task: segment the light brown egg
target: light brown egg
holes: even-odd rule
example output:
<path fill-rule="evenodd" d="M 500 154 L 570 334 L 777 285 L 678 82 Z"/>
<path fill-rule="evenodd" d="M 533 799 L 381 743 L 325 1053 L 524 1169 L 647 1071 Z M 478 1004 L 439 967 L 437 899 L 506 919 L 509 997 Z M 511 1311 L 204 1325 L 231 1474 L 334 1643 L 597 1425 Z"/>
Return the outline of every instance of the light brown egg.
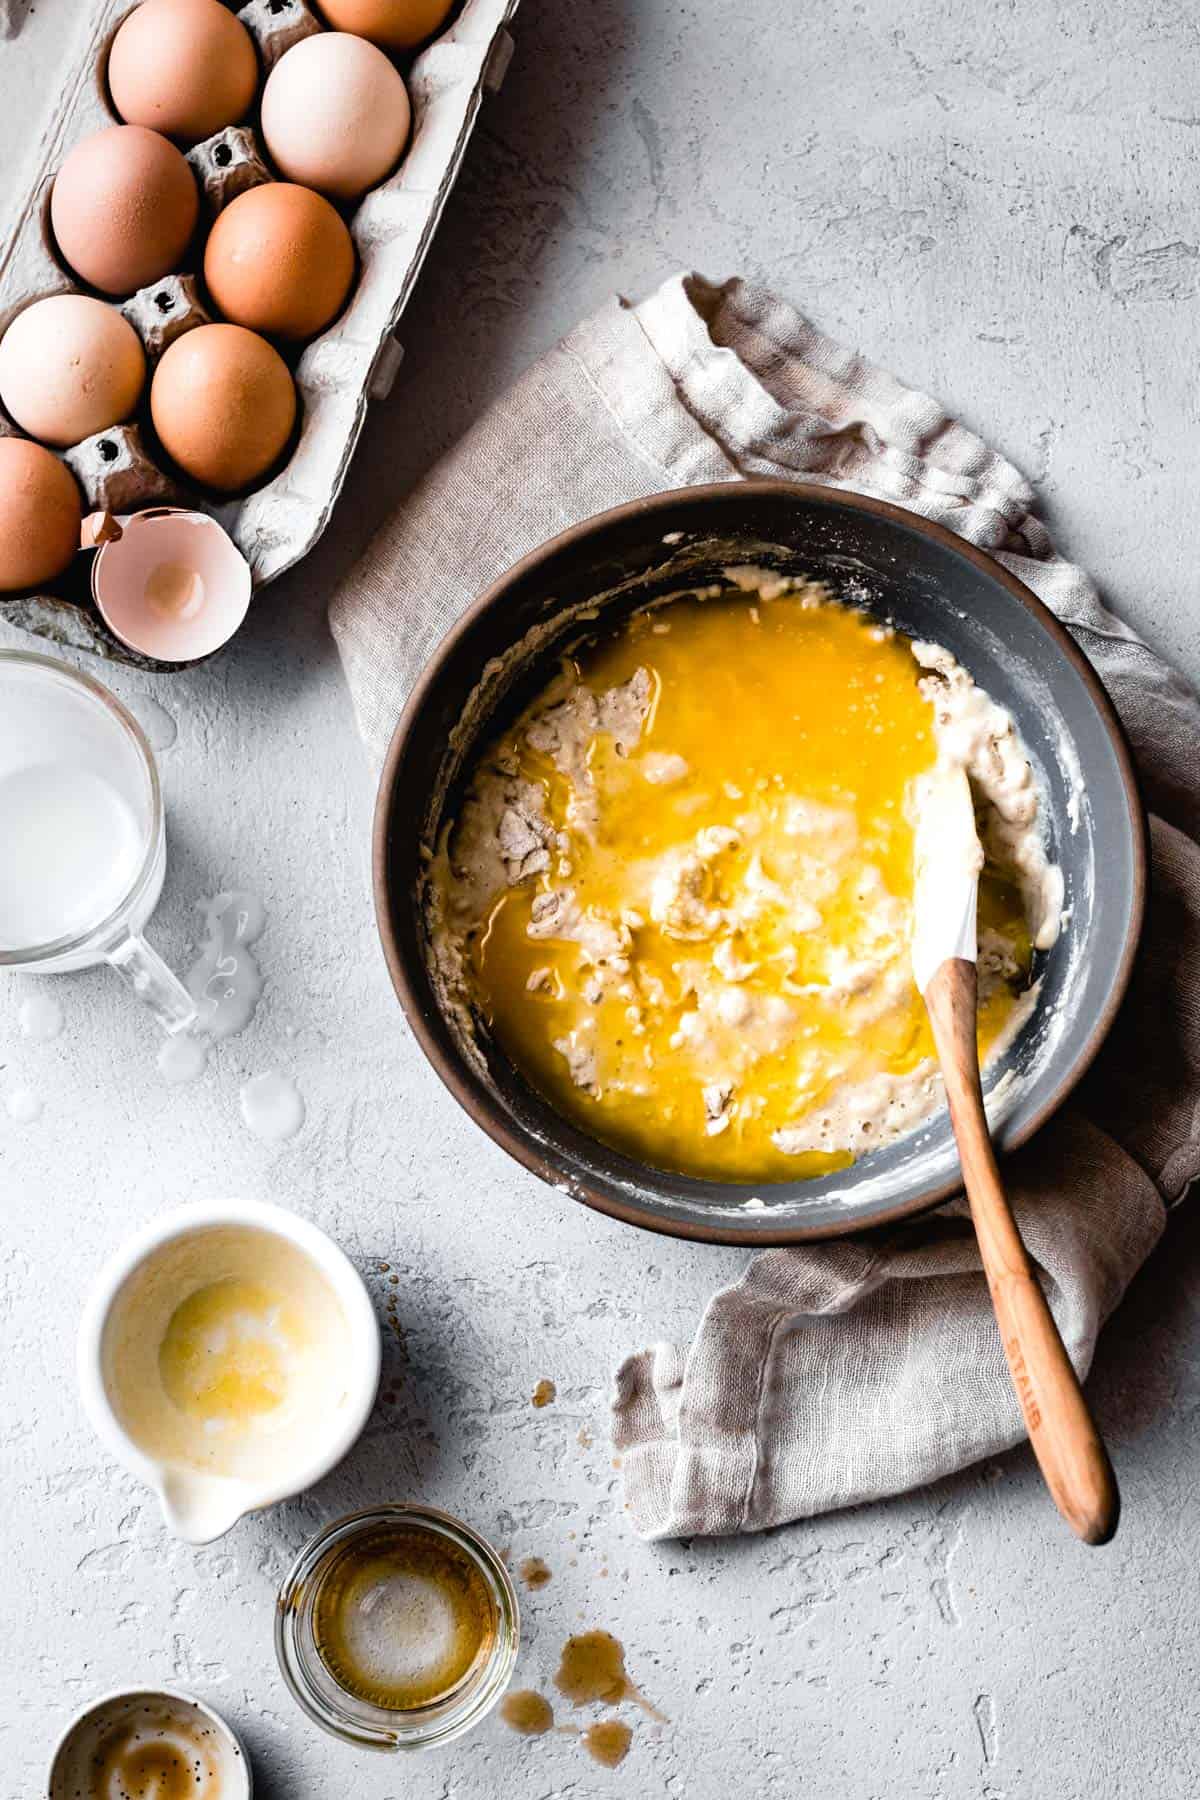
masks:
<path fill-rule="evenodd" d="M 0 437 L 0 592 L 15 592 L 49 582 L 63 572 L 80 546 L 81 495 L 68 468 L 46 449 L 23 438 Z"/>
<path fill-rule="evenodd" d="M 162 136 L 135 124 L 106 128 L 81 141 L 71 150 L 55 179 L 51 197 L 51 223 L 59 249 L 71 269 L 84 281 L 108 294 L 127 295 L 180 267 L 198 217 L 198 194 L 192 171 L 179 149 Z"/>
<path fill-rule="evenodd" d="M 403 51 L 414 48 L 433 35 L 443 23 L 451 9 L 452 0 L 320 0 L 320 10 L 330 26 L 339 31 L 356 34 L 390 50 Z"/>
<path fill-rule="evenodd" d="M 136 407 L 145 381 L 145 356 L 136 331 L 115 308 L 93 297 L 66 293 L 39 300 L 16 316 L 0 341 L 0 399 L 11 418 L 33 437 L 59 447 L 71 446 L 128 418 Z"/>
<path fill-rule="evenodd" d="M 193 144 L 242 119 L 252 104 L 258 81 L 257 59 L 250 33 L 220 0 L 143 0 L 120 26 L 111 48 L 108 66 L 109 90 L 118 115 L 128 123 L 146 127 Z"/>
<path fill-rule="evenodd" d="M 340 311 L 353 280 L 355 263 L 351 234 L 335 208 L 318 193 L 291 183 L 266 183 L 240 194 L 218 215 L 207 242 L 204 264 L 205 279 L 214 304 L 226 317 L 241 325 L 290 340 L 303 340 L 322 330 Z"/>
<path fill-rule="evenodd" d="M 279 457 L 293 429 L 297 406 L 294 382 L 283 359 L 262 337 L 238 325 L 221 323 L 198 327 L 177 339 L 165 352 L 154 373 L 150 396 L 153 425 L 166 451 L 186 474 L 204 485 L 227 493 L 243 489 L 264 474 Z"/>
<path fill-rule="evenodd" d="M 293 45 L 272 69 L 262 94 L 261 129 L 271 157 L 284 177 L 340 199 L 353 199 L 384 179 L 393 169 L 408 138 L 412 112 L 403 79 L 383 51 L 359 37 L 339 32 L 318 32 Z"/>

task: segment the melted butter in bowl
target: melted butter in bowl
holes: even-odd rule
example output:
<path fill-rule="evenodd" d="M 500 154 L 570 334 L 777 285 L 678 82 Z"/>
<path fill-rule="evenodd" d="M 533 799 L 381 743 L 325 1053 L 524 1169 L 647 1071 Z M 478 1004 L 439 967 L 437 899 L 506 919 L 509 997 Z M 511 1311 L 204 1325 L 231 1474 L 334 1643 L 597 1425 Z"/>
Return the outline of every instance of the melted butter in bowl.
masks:
<path fill-rule="evenodd" d="M 579 1127 L 645 1163 L 709 1179 L 756 1183 L 824 1174 L 913 1129 L 942 1103 L 928 1020 L 911 975 L 914 811 L 922 777 L 942 754 L 961 760 L 972 779 L 988 861 L 980 898 L 981 1053 L 995 1056 L 1029 1015 L 1033 944 L 1052 941 L 1062 897 L 1046 854 L 1033 777 L 1009 718 L 936 646 L 917 645 L 807 583 L 763 580 L 755 571 L 733 571 L 736 587 L 675 597 L 635 615 L 616 634 L 579 647 L 550 685 L 479 759 L 435 861 L 433 941 L 443 986 L 470 1007 L 537 1089 Z"/>
<path fill-rule="evenodd" d="M 102 1339 L 103 1382 L 118 1424 L 143 1453 L 164 1467 L 255 1482 L 272 1473 L 284 1481 L 289 1468 L 310 1460 L 315 1437 L 344 1403 L 344 1374 L 351 1352 L 347 1322 L 337 1295 L 317 1264 L 294 1243 L 273 1232 L 238 1225 L 197 1230 L 163 1244 L 132 1272 L 115 1298 Z"/>

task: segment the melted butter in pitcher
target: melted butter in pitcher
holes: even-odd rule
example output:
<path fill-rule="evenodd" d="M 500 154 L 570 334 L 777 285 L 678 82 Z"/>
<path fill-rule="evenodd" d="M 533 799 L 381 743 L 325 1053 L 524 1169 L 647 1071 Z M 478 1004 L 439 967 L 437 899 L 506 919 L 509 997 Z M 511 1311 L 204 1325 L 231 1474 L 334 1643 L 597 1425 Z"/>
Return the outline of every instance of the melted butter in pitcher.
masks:
<path fill-rule="evenodd" d="M 289 1361 L 304 1348 L 308 1332 L 283 1294 L 255 1281 L 230 1278 L 199 1287 L 172 1314 L 158 1357 L 166 1396 L 182 1411 L 202 1421 L 226 1423 L 242 1422 L 275 1410 L 286 1399 Z"/>
<path fill-rule="evenodd" d="M 155 1249 L 121 1287 L 105 1329 L 102 1355 L 105 1386 L 118 1420 L 139 1449 L 177 1477 L 183 1470 L 255 1482 L 294 1468 L 310 1456 L 315 1424 L 344 1405 L 348 1326 L 340 1301 L 323 1272 L 303 1250 L 276 1234 L 242 1226 L 217 1226 L 186 1232 Z"/>
<path fill-rule="evenodd" d="M 500 1627 L 495 1604 L 475 1563 L 452 1540 L 410 1521 L 384 1523 L 349 1542 L 324 1571 L 313 1604 L 314 1638 L 317 1652 L 333 1680 L 356 1699 L 392 1712 L 407 1712 L 445 1700 L 490 1657 Z"/>

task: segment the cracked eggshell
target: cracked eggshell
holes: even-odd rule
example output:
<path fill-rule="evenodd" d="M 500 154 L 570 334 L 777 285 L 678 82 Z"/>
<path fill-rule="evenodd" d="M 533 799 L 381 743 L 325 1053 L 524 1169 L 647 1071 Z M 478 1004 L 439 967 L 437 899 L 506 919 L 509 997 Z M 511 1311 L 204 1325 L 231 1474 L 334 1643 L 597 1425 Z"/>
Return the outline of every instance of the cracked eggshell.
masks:
<path fill-rule="evenodd" d="M 303 39 L 286 52 L 269 75 L 262 95 L 261 122 L 267 149 L 281 173 L 290 180 L 340 199 L 352 200 L 384 179 L 394 168 L 408 139 L 412 113 L 404 80 L 385 54 L 364 39 L 340 32 L 323 32 Z"/>
<path fill-rule="evenodd" d="M 258 66 L 253 43 L 244 25 L 218 0 L 143 0 L 119 27 L 108 60 L 109 91 L 119 116 L 128 123 L 150 128 L 191 145 L 242 119 L 250 109 L 257 88 Z"/>
<path fill-rule="evenodd" d="M 81 506 L 79 491 L 69 470 L 49 451 L 25 438 L 0 437 L 0 592 L 17 592 L 57 578 L 71 562 L 80 544 Z"/>
<path fill-rule="evenodd" d="M 179 149 L 162 136 L 139 125 L 119 125 L 95 133 L 73 146 L 55 178 L 50 201 L 51 226 L 62 258 L 82 280 L 105 293 L 126 296 L 179 268 L 197 224 L 199 201 L 194 175 Z"/>
<path fill-rule="evenodd" d="M 118 311 L 98 299 L 76 294 L 62 294 L 41 299 L 17 315 L 0 341 L 0 399 L 15 422 L 34 437 L 57 447 L 69 447 L 129 417 L 136 407 L 145 381 L 145 355 L 135 329 Z"/>
<path fill-rule="evenodd" d="M 161 508 L 134 515 L 119 538 L 103 544 L 92 565 L 92 590 L 99 612 L 114 635 L 128 647 L 159 660 L 184 663 L 210 655 L 230 639 L 244 621 L 251 598 L 252 580 L 249 566 L 218 521 L 201 512 Z"/>

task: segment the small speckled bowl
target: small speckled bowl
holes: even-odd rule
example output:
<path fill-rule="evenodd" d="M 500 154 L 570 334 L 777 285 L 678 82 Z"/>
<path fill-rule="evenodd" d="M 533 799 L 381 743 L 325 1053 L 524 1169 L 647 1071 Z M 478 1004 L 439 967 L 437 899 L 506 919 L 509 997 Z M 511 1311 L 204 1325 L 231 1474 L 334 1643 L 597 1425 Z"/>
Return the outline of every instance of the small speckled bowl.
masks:
<path fill-rule="evenodd" d="M 491 586 L 443 640 L 409 700 L 385 760 L 376 811 L 374 857 L 377 916 L 392 980 L 419 1043 L 450 1090 L 480 1125 L 515 1157 L 560 1190 L 625 1222 L 700 1240 L 766 1246 L 842 1235 L 906 1218 L 940 1202 L 961 1186 L 957 1154 L 944 1110 L 918 1130 L 833 1174 L 807 1181 L 750 1186 L 698 1180 L 641 1164 L 578 1131 L 534 1091 L 479 1022 L 471 1044 L 440 1000 L 431 971 L 424 899 L 430 846 L 458 807 L 475 749 L 505 727 L 547 680 L 565 646 L 589 632 L 601 633 L 657 597 L 726 579 L 729 564 L 749 564 L 824 581 L 834 594 L 918 639 L 937 641 L 1014 717 L 1044 795 L 1051 850 L 1065 877 L 1067 927 L 1035 971 L 1041 982 L 1038 1007 L 1010 1050 L 989 1069 L 988 1087 L 1010 1074 L 992 1122 L 1001 1151 L 1023 1144 L 1060 1106 L 1096 1056 L 1128 986 L 1143 917 L 1147 863 L 1146 830 L 1129 750 L 1100 681 L 1068 633 L 1018 578 L 952 532 L 880 500 L 803 484 L 751 481 L 660 494 L 587 520 L 534 552 Z"/>
<path fill-rule="evenodd" d="M 220 1800 L 251 1800 L 253 1780 L 249 1758 L 239 1736 L 216 1712 L 194 1696 L 172 1688 L 117 1690 L 89 1703 L 70 1722 L 56 1746 L 50 1766 L 47 1789 L 49 1800 L 76 1800 L 92 1791 L 89 1781 L 93 1757 L 108 1735 L 124 1727 L 136 1728 L 144 1716 L 153 1719 L 160 1710 L 171 1708 L 190 1716 L 196 1728 L 213 1739 L 221 1759 Z"/>

